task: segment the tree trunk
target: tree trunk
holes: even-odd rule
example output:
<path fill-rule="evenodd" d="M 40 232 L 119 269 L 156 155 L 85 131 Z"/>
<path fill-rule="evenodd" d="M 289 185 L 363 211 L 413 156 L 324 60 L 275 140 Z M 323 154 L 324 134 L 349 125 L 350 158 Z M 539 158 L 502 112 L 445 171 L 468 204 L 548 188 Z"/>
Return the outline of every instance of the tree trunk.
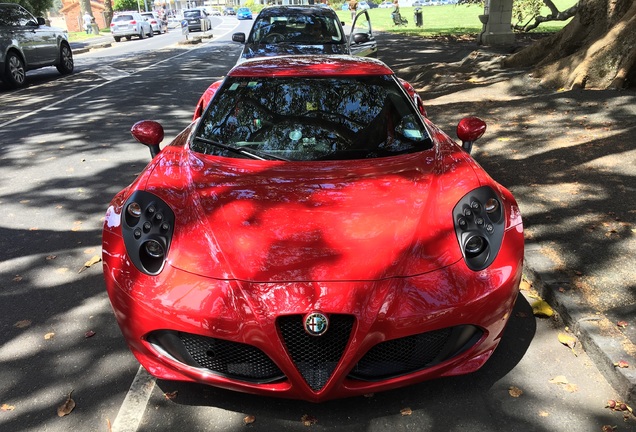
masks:
<path fill-rule="evenodd" d="M 93 13 L 92 12 L 92 8 L 90 2 L 90 0 L 80 0 L 79 2 L 81 14 L 82 18 L 86 11 L 87 12 L 92 16 L 94 17 Z M 82 25 L 83 27 L 83 23 L 82 21 Z"/>
<path fill-rule="evenodd" d="M 107 28 L 109 27 L 113 17 L 113 11 L 112 4 L 111 0 L 104 0 L 104 5 L 105 9 L 104 10 L 104 14 L 105 24 Z"/>
<path fill-rule="evenodd" d="M 504 65 L 508 67 L 534 67 L 533 75 L 549 86 L 567 88 L 617 89 L 636 85 L 636 0 L 583 0 L 581 7 L 571 22 L 560 31 L 504 59 Z"/>

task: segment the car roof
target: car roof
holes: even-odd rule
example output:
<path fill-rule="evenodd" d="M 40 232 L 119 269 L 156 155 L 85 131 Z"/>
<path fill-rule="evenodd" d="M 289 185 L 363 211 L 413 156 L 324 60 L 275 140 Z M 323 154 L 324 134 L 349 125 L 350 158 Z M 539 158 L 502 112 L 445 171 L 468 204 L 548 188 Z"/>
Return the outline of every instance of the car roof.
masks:
<path fill-rule="evenodd" d="M 336 15 L 334 9 L 308 5 L 283 5 L 281 6 L 270 6 L 263 9 L 259 14 L 259 18 L 292 15 L 309 15 L 332 16 Z"/>
<path fill-rule="evenodd" d="M 385 64 L 377 59 L 358 57 L 346 55 L 293 55 L 289 56 L 282 56 L 250 59 L 236 66 L 228 73 L 228 77 L 278 77 L 293 76 L 302 77 L 325 76 L 393 75 L 393 71 Z"/>

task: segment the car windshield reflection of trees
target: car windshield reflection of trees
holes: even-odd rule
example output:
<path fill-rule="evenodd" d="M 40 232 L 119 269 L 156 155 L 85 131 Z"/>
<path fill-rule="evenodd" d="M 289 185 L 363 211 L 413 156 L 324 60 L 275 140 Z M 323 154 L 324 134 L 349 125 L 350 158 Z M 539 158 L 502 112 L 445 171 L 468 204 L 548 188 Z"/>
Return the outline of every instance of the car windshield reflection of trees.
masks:
<path fill-rule="evenodd" d="M 300 15 L 298 16 L 265 18 L 257 20 L 253 27 L 248 43 L 265 44 L 287 43 L 318 44 L 344 43 L 343 36 L 340 31 L 338 24 L 328 17 L 318 16 Z"/>
<path fill-rule="evenodd" d="M 339 160 L 375 158 L 422 151 L 431 147 L 432 143 L 421 120 L 398 82 L 390 76 L 323 78 L 228 78 L 213 99 L 202 119 L 191 147 L 195 152 L 230 157 L 267 158 L 300 161 L 323 160 Z"/>

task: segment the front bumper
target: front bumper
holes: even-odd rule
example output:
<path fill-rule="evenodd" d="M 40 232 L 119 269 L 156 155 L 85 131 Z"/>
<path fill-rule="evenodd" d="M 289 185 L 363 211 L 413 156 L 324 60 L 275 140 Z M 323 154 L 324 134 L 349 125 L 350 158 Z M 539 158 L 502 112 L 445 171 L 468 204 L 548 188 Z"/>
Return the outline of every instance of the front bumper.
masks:
<path fill-rule="evenodd" d="M 127 261 L 119 236 L 104 232 L 104 271 L 108 293 L 120 327 L 134 355 L 151 374 L 161 379 L 193 381 L 244 392 L 309 400 L 314 402 L 387 390 L 439 377 L 473 372 L 484 364 L 498 344 L 517 296 L 523 261 L 523 234 L 520 226 L 506 232 L 502 248 L 493 264 L 483 271 L 473 272 L 461 261 L 443 269 L 415 277 L 369 281 L 285 283 L 254 283 L 216 280 L 187 273 L 167 265 L 155 278 L 141 274 Z M 317 310 L 332 320 L 331 336 L 307 337 L 302 328 L 302 317 Z"/>

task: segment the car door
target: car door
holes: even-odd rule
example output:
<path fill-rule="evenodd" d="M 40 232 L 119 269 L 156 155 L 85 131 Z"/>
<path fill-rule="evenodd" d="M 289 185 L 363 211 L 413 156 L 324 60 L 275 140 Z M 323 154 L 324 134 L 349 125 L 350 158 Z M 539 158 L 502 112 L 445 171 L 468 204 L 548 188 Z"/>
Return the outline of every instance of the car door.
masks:
<path fill-rule="evenodd" d="M 377 57 L 377 43 L 373 34 L 371 24 L 367 10 L 363 10 L 357 14 L 355 19 L 353 22 L 351 32 L 349 36 L 349 48 L 352 55 L 368 57 Z"/>

